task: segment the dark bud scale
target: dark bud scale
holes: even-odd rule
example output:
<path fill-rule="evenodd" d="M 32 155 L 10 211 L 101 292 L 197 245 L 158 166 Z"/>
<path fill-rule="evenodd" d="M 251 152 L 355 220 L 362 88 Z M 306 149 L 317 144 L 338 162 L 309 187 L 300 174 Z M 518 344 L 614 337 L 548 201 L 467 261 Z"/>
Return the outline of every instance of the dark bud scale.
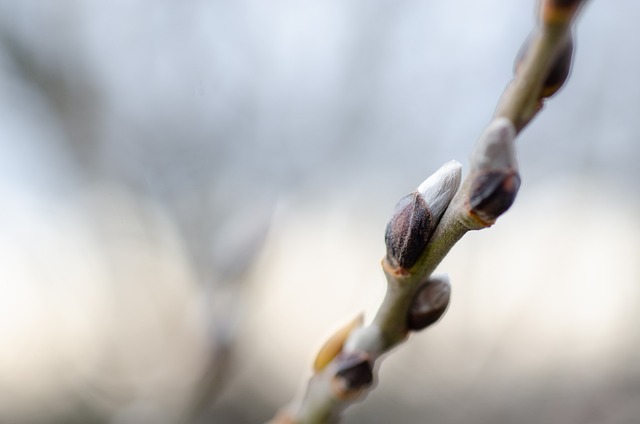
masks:
<path fill-rule="evenodd" d="M 356 353 L 352 353 L 348 354 L 342 354 L 337 357 L 336 360 L 338 368 L 336 374 L 343 382 L 345 389 L 352 391 L 358 390 L 370 386 L 373 381 L 373 371 L 371 362 L 365 355 Z"/>
<path fill-rule="evenodd" d="M 426 246 L 430 236 L 435 226 L 433 217 L 424 199 L 417 191 L 404 197 L 397 203 L 393 215 L 386 228 L 385 238 L 388 260 L 392 266 L 407 269 L 416 263 Z"/>
<path fill-rule="evenodd" d="M 449 304 L 451 289 L 447 280 L 434 279 L 430 279 L 426 284 L 422 286 L 415 298 L 409 311 L 407 325 L 410 330 L 416 331 L 424 329 L 439 320 L 444 314 Z"/>
<path fill-rule="evenodd" d="M 495 170 L 497 171 L 490 171 L 480 175 L 474 180 L 469 201 L 472 214 L 476 215 L 485 222 L 492 222 L 509 209 L 513 203 L 515 199 L 520 186 L 520 178 L 517 172 L 513 171 Z"/>

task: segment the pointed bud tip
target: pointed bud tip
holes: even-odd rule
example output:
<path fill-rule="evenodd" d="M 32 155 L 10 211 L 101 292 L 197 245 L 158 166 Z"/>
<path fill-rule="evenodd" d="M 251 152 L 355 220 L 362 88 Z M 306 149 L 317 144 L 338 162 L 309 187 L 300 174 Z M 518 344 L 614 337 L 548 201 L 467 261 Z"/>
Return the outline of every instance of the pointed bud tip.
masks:
<path fill-rule="evenodd" d="M 434 217 L 435 221 L 438 221 L 446 209 L 460 186 L 461 180 L 461 172 L 462 166 L 459 162 L 452 160 L 443 165 L 423 182 L 419 186 L 417 190 L 425 201 Z"/>
<path fill-rule="evenodd" d="M 419 185 L 417 191 L 424 197 L 433 196 L 434 188 L 438 188 L 441 191 L 455 191 L 459 187 L 461 179 L 461 172 L 462 166 L 457 160 L 453 160 L 446 163 Z M 429 203 L 429 198 L 424 199 Z"/>

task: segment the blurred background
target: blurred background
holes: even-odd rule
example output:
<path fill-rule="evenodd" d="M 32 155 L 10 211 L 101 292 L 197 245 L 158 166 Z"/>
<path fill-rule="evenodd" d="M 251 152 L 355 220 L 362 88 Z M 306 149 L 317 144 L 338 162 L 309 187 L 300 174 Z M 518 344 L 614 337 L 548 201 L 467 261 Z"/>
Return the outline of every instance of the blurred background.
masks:
<path fill-rule="evenodd" d="M 210 0 L 0 1 L 0 423 L 254 423 L 266 421 L 304 385 L 315 352 L 327 336 L 362 310 L 370 320 L 386 289 L 379 262 L 384 253 L 383 230 L 396 202 L 445 162 L 455 158 L 464 164 L 511 75 L 513 59 L 534 23 L 534 1 L 364 1 Z M 413 337 L 384 361 L 376 391 L 346 413 L 345 423 L 636 423 L 640 421 L 640 166 L 640 48 L 640 3 L 632 0 L 592 0 L 579 18 L 574 66 L 569 82 L 522 134 L 518 143 L 523 183 L 516 204 L 492 229 L 466 235 L 439 267 L 451 276 L 454 296 L 446 317 L 434 327 Z"/>

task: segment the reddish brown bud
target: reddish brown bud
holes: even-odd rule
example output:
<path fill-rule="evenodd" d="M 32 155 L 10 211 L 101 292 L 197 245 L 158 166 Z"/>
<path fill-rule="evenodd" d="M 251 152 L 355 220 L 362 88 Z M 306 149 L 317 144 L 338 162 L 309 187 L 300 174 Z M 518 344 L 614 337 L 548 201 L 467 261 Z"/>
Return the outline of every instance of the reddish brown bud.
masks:
<path fill-rule="evenodd" d="M 454 160 L 445 164 L 421 184 L 416 192 L 404 197 L 397 203 L 392 217 L 386 228 L 385 239 L 387 250 L 387 258 L 391 266 L 407 269 L 413 266 L 417 262 L 425 248 L 430 237 L 437 225 L 440 218 L 450 203 L 460 184 L 461 174 L 461 165 Z"/>
<path fill-rule="evenodd" d="M 570 73 L 574 49 L 573 40 L 570 34 L 558 53 L 548 72 L 540 93 L 539 99 L 547 98 L 555 94 L 565 83 Z M 531 43 L 531 37 L 523 45 L 518 54 L 515 67 L 515 73 L 518 74 L 520 67 L 529 51 Z"/>
<path fill-rule="evenodd" d="M 513 204 L 520 185 L 520 179 L 517 171 L 518 167 L 516 158 L 514 141 L 515 137 L 515 130 L 512 123 L 504 118 L 497 118 L 489 126 L 481 136 L 472 154 L 471 163 L 471 183 L 468 200 L 469 214 L 483 227 L 490 225 Z"/>
<path fill-rule="evenodd" d="M 407 326 L 410 330 L 417 331 L 424 329 L 439 320 L 444 314 L 449 304 L 451 289 L 447 276 L 432 276 L 419 290 L 409 310 Z"/>
<path fill-rule="evenodd" d="M 359 352 L 342 353 L 337 357 L 335 361 L 337 369 L 333 383 L 334 388 L 339 396 L 344 397 L 348 397 L 359 394 L 361 390 L 368 388 L 373 383 L 373 366 L 372 362 L 367 354 Z"/>
<path fill-rule="evenodd" d="M 502 214 L 508 210 L 513 203 L 515 199 L 520 186 L 520 178 L 518 173 L 514 171 L 497 170 L 480 174 L 474 180 L 472 185 L 470 199 L 469 201 L 471 213 L 487 223 L 492 223 Z"/>
<path fill-rule="evenodd" d="M 417 191 L 404 197 L 397 203 L 392 217 L 387 226 L 385 237 L 387 249 L 387 258 L 394 267 L 409 268 L 415 264 L 425 247 L 434 227 L 433 217 L 423 198 Z"/>
<path fill-rule="evenodd" d="M 569 75 L 573 57 L 574 46 L 572 37 L 570 35 L 567 40 L 559 52 L 547 76 L 543 85 L 543 89 L 541 95 L 544 98 L 552 96 L 563 86 Z"/>

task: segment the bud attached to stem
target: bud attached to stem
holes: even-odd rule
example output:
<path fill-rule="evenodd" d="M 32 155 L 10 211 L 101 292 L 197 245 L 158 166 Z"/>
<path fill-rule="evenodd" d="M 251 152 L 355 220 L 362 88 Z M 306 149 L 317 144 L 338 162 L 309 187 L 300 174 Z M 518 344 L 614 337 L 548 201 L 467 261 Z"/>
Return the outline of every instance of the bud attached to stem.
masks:
<path fill-rule="evenodd" d="M 315 373 L 319 372 L 327 366 L 342 350 L 345 342 L 353 330 L 363 325 L 364 318 L 362 314 L 360 314 L 352 321 L 332 335 L 320 349 L 313 364 L 313 369 Z"/>
<path fill-rule="evenodd" d="M 520 180 L 515 152 L 514 142 L 516 133 L 513 125 L 507 118 L 498 118 L 492 122 L 480 138 L 471 158 L 471 172 L 473 176 L 468 201 L 470 214 L 484 226 L 490 225 L 513 204 L 520 186 Z"/>
<path fill-rule="evenodd" d="M 419 259 L 440 219 L 460 185 L 461 173 L 461 165 L 454 160 L 444 165 L 420 185 L 417 191 L 405 196 L 397 203 L 392 217 L 386 228 L 385 239 L 387 250 L 387 259 L 392 266 L 407 269 L 413 266 Z"/>
<path fill-rule="evenodd" d="M 392 217 L 386 228 L 385 239 L 387 250 L 387 258 L 394 267 L 409 268 L 415 263 L 426 246 L 428 240 L 435 226 L 433 215 L 422 196 L 417 191 L 404 197 L 397 203 Z"/>
<path fill-rule="evenodd" d="M 547 76 L 543 85 L 541 96 L 545 98 L 552 96 L 564 85 L 570 73 L 574 49 L 573 38 L 569 32 L 567 39 L 562 47 L 559 51 Z"/>
<path fill-rule="evenodd" d="M 518 173 L 514 171 L 493 171 L 478 176 L 474 181 L 470 198 L 470 202 L 471 212 L 487 224 L 492 224 L 496 219 L 510 208 L 514 201 L 520 186 L 520 178 Z"/>
<path fill-rule="evenodd" d="M 573 37 L 569 31 L 566 39 L 557 54 L 551 66 L 543 83 L 540 94 L 538 98 L 539 101 L 545 98 L 553 96 L 565 83 L 570 73 L 574 50 Z M 518 54 L 515 66 L 515 74 L 518 75 L 528 53 L 531 45 L 531 36 L 523 45 Z"/>
<path fill-rule="evenodd" d="M 449 304 L 451 290 L 449 280 L 446 275 L 439 275 L 437 276 L 431 276 L 423 286 L 419 290 L 413 301 L 408 314 L 407 326 L 410 330 L 417 331 L 421 330 L 431 325 L 440 319 L 446 311 Z"/>
<path fill-rule="evenodd" d="M 337 370 L 333 379 L 332 385 L 337 395 L 342 398 L 354 398 L 373 383 L 373 365 L 371 359 L 367 354 L 360 352 L 341 353 L 336 359 Z"/>

